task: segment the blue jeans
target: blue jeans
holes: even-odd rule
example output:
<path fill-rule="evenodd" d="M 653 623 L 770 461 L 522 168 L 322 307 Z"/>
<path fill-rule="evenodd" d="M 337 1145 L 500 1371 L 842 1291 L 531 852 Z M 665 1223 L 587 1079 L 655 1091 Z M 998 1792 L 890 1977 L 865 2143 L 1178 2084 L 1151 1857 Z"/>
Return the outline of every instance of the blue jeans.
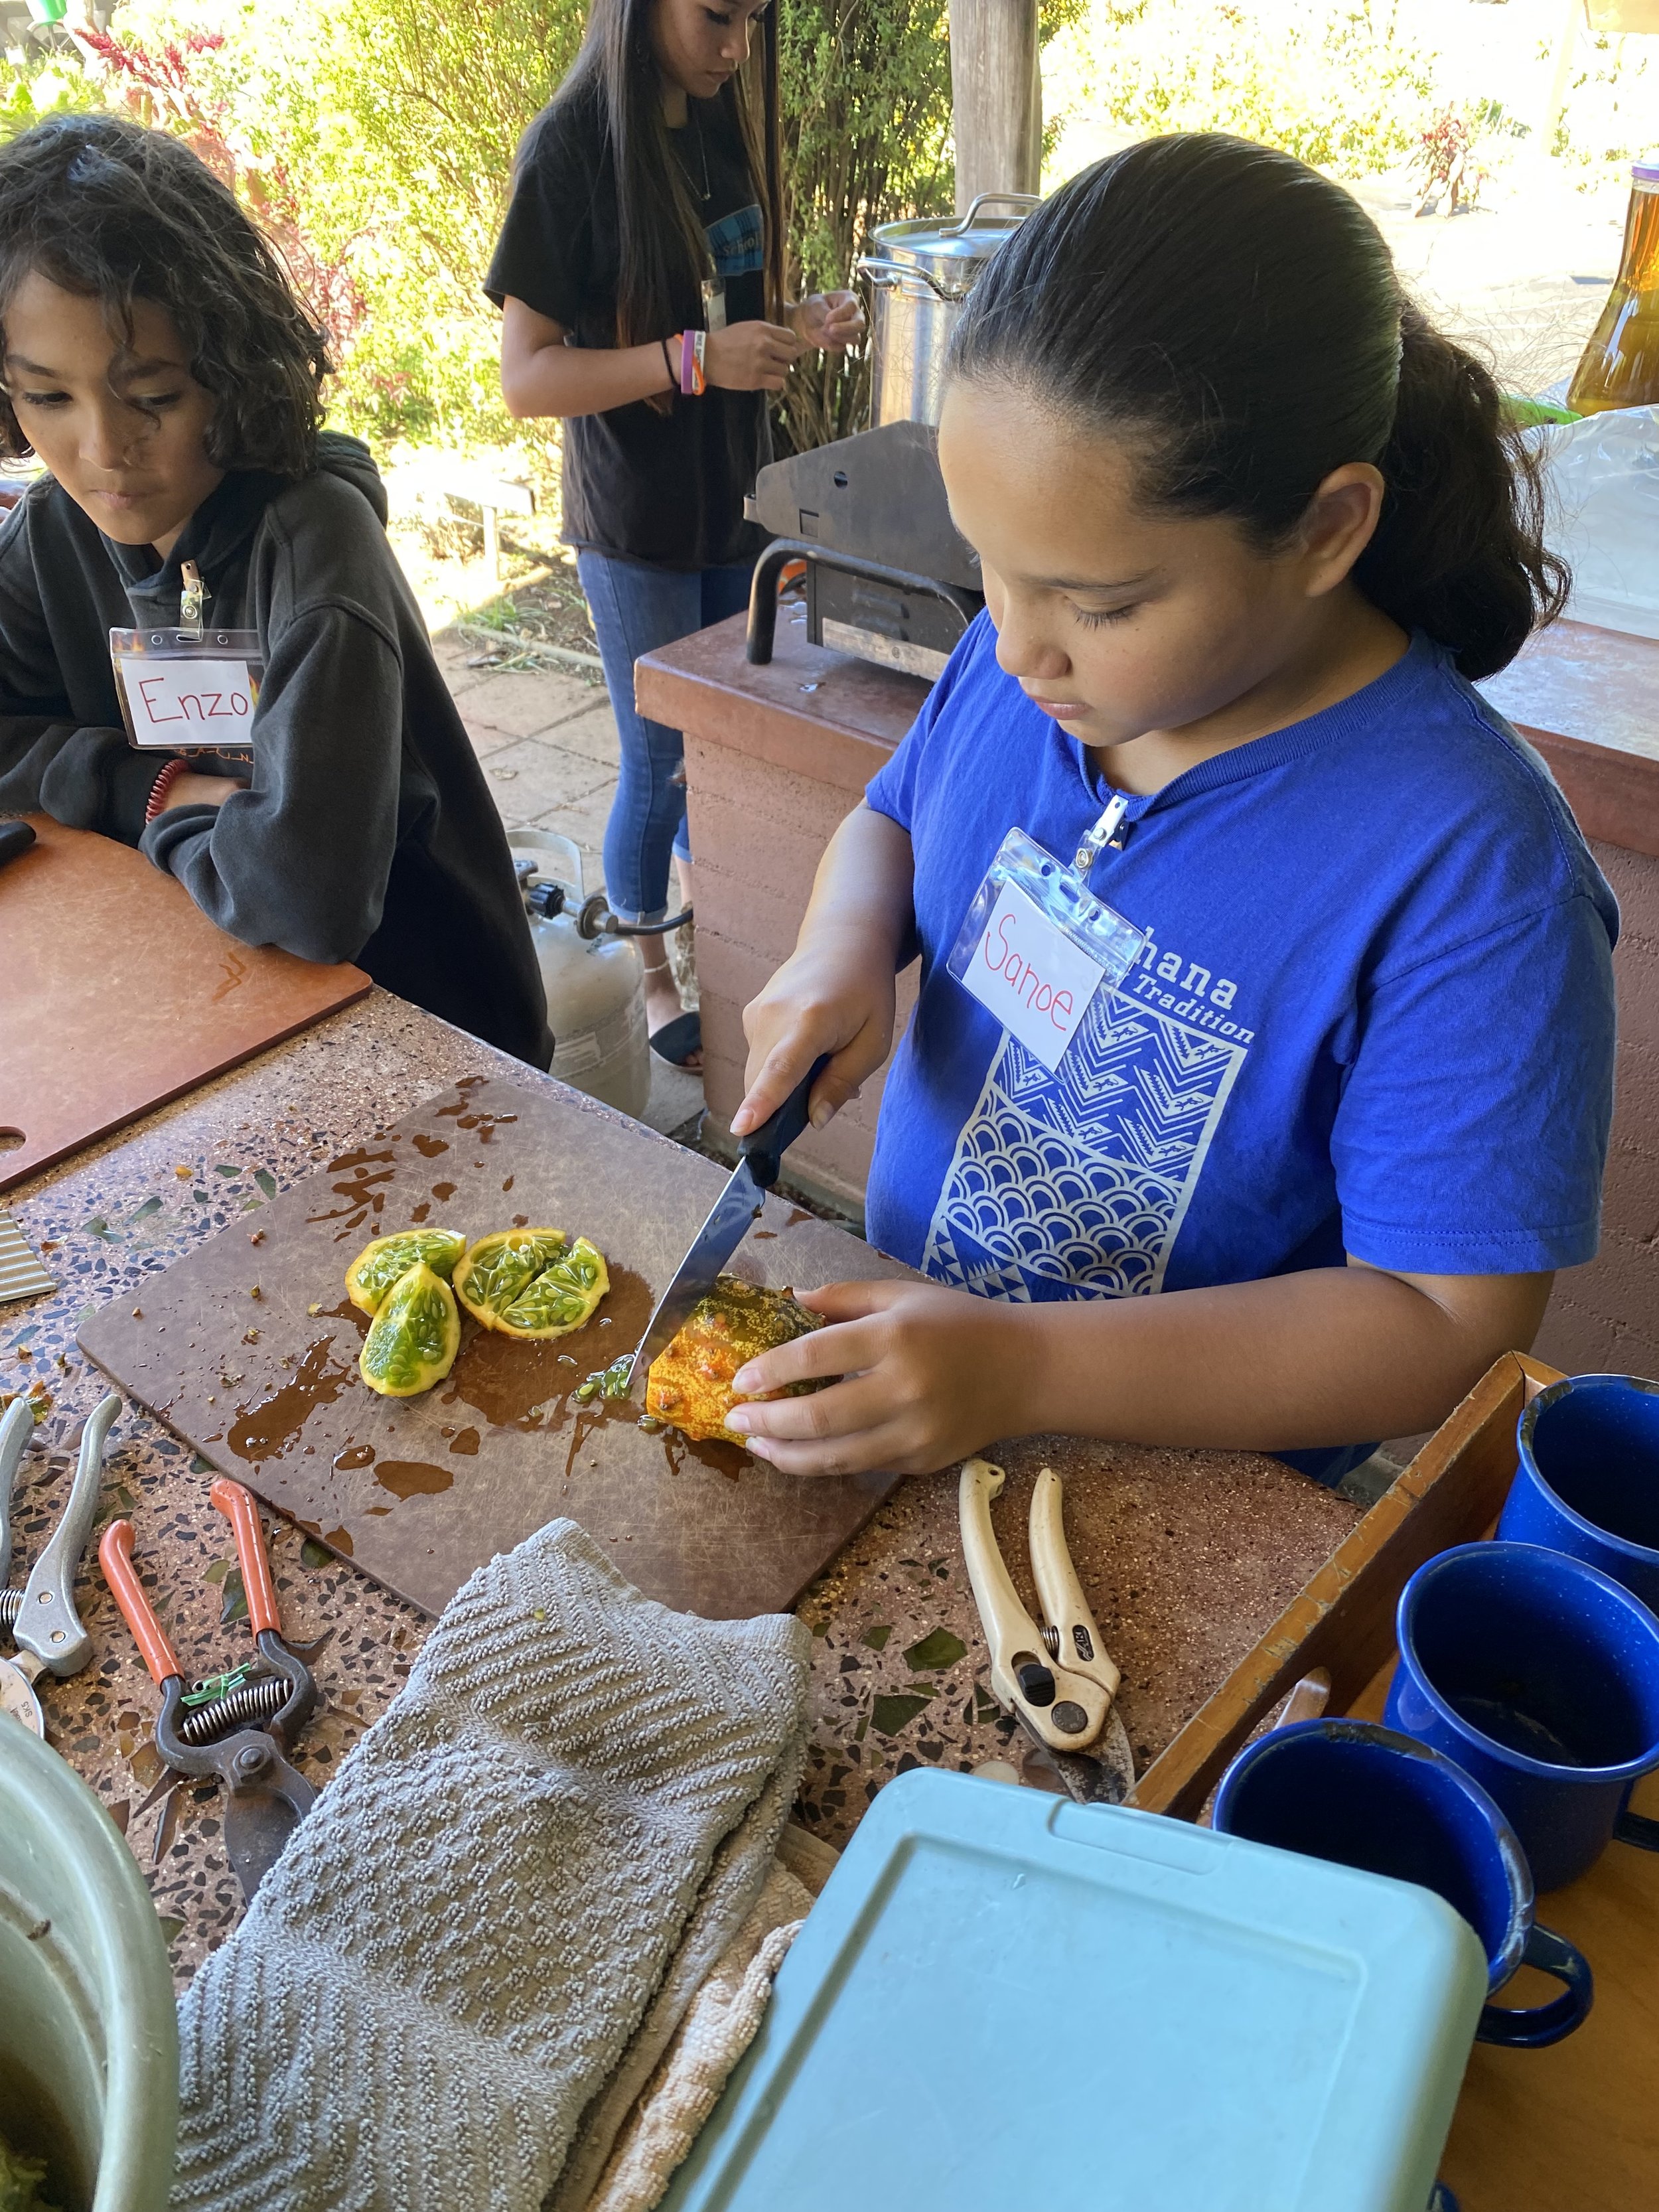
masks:
<path fill-rule="evenodd" d="M 621 771 L 603 843 L 607 896 L 619 918 L 635 922 L 657 921 L 667 915 L 671 855 L 689 860 L 684 784 L 675 779 L 684 753 L 682 732 L 640 716 L 635 706 L 634 664 L 641 655 L 728 617 L 747 606 L 752 562 L 682 573 L 582 548 L 576 563 L 599 646 L 620 740 Z"/>

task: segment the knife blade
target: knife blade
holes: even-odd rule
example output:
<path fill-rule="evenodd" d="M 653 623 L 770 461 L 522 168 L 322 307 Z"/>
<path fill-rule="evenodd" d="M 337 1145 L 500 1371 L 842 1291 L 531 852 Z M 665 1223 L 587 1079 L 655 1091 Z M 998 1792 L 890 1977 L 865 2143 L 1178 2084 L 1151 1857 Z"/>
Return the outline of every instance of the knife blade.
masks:
<path fill-rule="evenodd" d="M 783 1153 L 806 1128 L 811 1091 L 832 1055 L 822 1054 L 770 1119 L 740 1141 L 741 1158 L 656 1307 L 629 1369 L 627 1388 L 630 1396 L 658 1354 L 673 1340 L 697 1303 L 711 1291 L 718 1276 L 761 1214 L 765 1194 L 778 1182 Z"/>

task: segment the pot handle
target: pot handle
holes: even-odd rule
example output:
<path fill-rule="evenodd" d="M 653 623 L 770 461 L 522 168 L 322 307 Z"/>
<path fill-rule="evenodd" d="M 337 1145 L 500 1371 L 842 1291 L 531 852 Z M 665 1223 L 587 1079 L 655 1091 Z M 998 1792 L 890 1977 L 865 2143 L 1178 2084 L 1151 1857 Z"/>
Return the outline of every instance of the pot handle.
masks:
<path fill-rule="evenodd" d="M 949 288 L 917 264 L 894 261 L 879 256 L 862 256 L 854 263 L 855 273 L 868 277 L 876 289 L 900 289 L 907 280 L 912 280 L 931 291 L 942 303 L 956 305 L 968 297 L 967 288 Z"/>
<path fill-rule="evenodd" d="M 1017 207 L 1027 212 L 1041 204 L 1041 195 L 1006 191 L 987 191 L 975 196 L 966 213 L 955 222 L 940 226 L 941 234 L 962 235 L 967 233 L 972 227 L 981 209 L 988 204 Z"/>

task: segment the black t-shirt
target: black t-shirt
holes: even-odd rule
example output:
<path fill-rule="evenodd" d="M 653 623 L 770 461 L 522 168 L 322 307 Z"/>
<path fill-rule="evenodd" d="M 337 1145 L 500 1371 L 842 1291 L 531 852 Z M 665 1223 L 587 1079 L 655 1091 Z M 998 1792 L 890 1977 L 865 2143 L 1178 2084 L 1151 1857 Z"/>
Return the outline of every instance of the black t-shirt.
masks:
<path fill-rule="evenodd" d="M 676 569 L 701 569 L 754 557 L 764 534 L 742 520 L 743 498 L 771 453 L 765 394 L 710 387 L 700 398 L 676 395 L 666 414 L 641 402 L 565 422 L 562 535 L 568 542 Z M 597 94 L 586 86 L 557 97 L 532 124 L 521 145 L 510 202 L 483 289 L 498 307 L 507 295 L 562 325 L 580 346 L 614 347 L 620 254 L 616 176 Z M 728 322 L 762 319 L 765 311 L 762 219 L 741 137 L 722 102 L 690 100 L 686 127 L 671 135 L 704 223 Z"/>

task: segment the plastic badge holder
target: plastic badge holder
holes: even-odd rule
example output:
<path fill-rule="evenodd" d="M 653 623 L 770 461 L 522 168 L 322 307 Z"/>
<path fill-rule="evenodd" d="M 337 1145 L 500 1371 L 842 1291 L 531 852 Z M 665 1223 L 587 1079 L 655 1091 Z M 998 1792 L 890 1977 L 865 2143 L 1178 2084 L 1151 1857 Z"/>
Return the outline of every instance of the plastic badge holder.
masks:
<path fill-rule="evenodd" d="M 1125 1808 L 1090 1806 L 948 1771 L 912 1770 L 878 1796 L 783 1964 L 762 2027 L 664 2202 L 664 2212 L 1425 2212 L 1486 1987 L 1486 1960 L 1472 1928 L 1430 1891 Z"/>
<path fill-rule="evenodd" d="M 948 972 L 976 996 L 984 997 L 969 976 L 1006 891 L 1022 896 L 1099 975 L 1099 983 L 1085 986 L 1089 999 L 1099 989 L 1110 992 L 1121 982 L 1146 947 L 1146 935 L 1091 894 L 1079 876 L 1018 827 L 1009 830 L 969 907 L 946 964 Z M 1065 1046 L 1052 1054 L 1038 1048 L 1039 1054 L 1052 1071 Z M 1075 1006 L 1066 1043 L 1081 1021 L 1083 1006 Z M 1029 1044 L 1016 1014 L 1012 1025 Z"/>
<path fill-rule="evenodd" d="M 262 647 L 256 630 L 208 629 L 111 629 L 112 661 L 130 744 L 135 748 L 176 753 L 248 754 L 252 747 L 252 723 L 264 672 Z"/>

